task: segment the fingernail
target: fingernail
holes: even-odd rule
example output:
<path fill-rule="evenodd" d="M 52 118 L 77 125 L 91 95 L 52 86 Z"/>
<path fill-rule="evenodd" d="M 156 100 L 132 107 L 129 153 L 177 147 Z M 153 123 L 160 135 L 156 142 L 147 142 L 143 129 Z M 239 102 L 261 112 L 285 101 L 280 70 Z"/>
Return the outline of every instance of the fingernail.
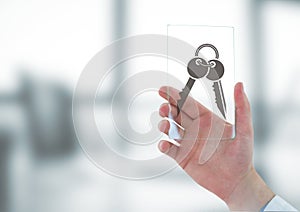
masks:
<path fill-rule="evenodd" d="M 164 105 L 161 105 L 159 109 L 159 115 L 163 117 L 166 116 L 168 115 L 164 112 L 166 111 L 163 111 Z"/>
<path fill-rule="evenodd" d="M 159 146 L 160 151 L 164 152 L 163 146 L 163 142 L 161 142 L 160 141 Z"/>
<path fill-rule="evenodd" d="M 168 150 L 169 149 L 167 144 L 164 142 L 160 142 L 159 145 L 159 150 L 160 148 L 161 152 L 166 153 Z"/>
<path fill-rule="evenodd" d="M 244 87 L 242 82 L 241 85 L 241 91 L 244 92 Z"/>
<path fill-rule="evenodd" d="M 167 87 L 163 86 L 159 88 L 159 92 L 167 93 L 166 92 L 166 88 Z"/>
<path fill-rule="evenodd" d="M 165 130 L 165 126 L 162 125 L 164 125 L 162 120 L 160 123 L 159 121 L 158 128 L 159 130 L 163 132 Z"/>

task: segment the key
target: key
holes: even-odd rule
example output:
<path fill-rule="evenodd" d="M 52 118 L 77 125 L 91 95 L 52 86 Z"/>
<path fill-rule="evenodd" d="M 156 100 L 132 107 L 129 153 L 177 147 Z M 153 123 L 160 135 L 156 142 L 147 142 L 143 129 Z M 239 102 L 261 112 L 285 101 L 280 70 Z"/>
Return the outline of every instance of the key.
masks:
<path fill-rule="evenodd" d="M 194 58 L 190 60 L 187 67 L 187 70 L 190 76 L 185 86 L 179 94 L 180 98 L 177 102 L 177 115 L 180 112 L 195 82 L 195 80 L 203 77 L 207 74 L 209 70 L 211 65 L 208 64 L 204 59 L 200 58 Z"/>
<path fill-rule="evenodd" d="M 224 67 L 222 63 L 218 60 L 213 59 L 208 62 L 212 65 L 206 77 L 207 78 L 212 81 L 213 81 L 213 85 L 212 85 L 214 93 L 215 93 L 215 100 L 218 108 L 222 115 L 223 115 L 224 119 L 226 119 L 226 104 L 225 100 L 222 86 L 221 81 L 221 79 L 224 74 Z"/>

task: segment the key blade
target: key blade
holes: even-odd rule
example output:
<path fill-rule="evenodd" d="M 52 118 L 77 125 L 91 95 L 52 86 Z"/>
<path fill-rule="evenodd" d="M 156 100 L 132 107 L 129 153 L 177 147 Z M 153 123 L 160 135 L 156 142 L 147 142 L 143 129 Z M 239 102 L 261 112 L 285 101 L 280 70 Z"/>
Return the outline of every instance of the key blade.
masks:
<path fill-rule="evenodd" d="M 226 121 L 226 104 L 223 91 L 222 86 L 220 81 L 216 81 L 218 82 L 214 82 L 213 87 L 215 94 L 215 99 L 217 106 L 219 110 L 223 116 Z"/>
<path fill-rule="evenodd" d="M 181 110 L 186 100 L 186 99 L 188 96 L 192 87 L 193 87 L 195 80 L 191 78 L 189 78 L 189 79 L 185 86 L 179 94 L 180 98 L 177 102 L 177 113 L 178 115 Z"/>

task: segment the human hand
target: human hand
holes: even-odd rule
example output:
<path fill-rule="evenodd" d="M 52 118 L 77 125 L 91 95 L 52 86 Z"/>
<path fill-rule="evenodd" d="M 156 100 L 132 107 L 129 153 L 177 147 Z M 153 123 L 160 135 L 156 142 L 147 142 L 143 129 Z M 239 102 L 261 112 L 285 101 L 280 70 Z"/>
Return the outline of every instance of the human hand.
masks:
<path fill-rule="evenodd" d="M 159 112 L 162 117 L 168 117 L 170 108 L 175 121 L 185 129 L 178 128 L 181 135 L 182 139 L 178 140 L 179 146 L 164 140 L 159 142 L 159 149 L 172 158 L 200 185 L 212 192 L 225 201 L 228 206 L 231 210 L 240 210 L 257 211 L 271 199 L 274 195 L 257 173 L 253 165 L 253 131 L 250 108 L 248 100 L 244 92 L 242 83 L 237 83 L 235 87 L 234 98 L 235 96 L 236 130 L 236 137 L 233 139 L 226 139 L 231 131 L 232 126 L 226 123 L 202 105 L 189 96 L 178 116 L 177 113 L 176 102 L 179 98 L 179 91 L 171 87 L 162 87 L 159 91 L 159 95 L 168 100 L 168 103 L 163 104 L 160 108 Z M 204 164 L 199 163 L 200 155 L 206 142 L 209 142 L 210 131 L 212 119 L 215 119 L 219 123 L 223 122 L 224 131 L 221 137 L 221 142 L 212 157 Z M 159 125 L 159 130 L 167 134 L 171 124 L 166 120 L 162 120 Z"/>

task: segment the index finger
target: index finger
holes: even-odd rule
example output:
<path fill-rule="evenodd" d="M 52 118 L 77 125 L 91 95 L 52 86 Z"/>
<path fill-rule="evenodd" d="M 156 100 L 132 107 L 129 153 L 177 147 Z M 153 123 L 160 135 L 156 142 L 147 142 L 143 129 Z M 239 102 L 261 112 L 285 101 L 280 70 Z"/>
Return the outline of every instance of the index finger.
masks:
<path fill-rule="evenodd" d="M 189 96 L 188 96 L 181 110 L 193 119 L 208 113 L 212 113 L 210 110 L 191 97 Z M 163 98 L 167 100 L 171 105 L 176 106 L 177 106 L 177 102 L 180 98 L 179 93 L 180 91 L 172 87 L 168 86 L 162 86 L 159 90 L 159 95 Z"/>

